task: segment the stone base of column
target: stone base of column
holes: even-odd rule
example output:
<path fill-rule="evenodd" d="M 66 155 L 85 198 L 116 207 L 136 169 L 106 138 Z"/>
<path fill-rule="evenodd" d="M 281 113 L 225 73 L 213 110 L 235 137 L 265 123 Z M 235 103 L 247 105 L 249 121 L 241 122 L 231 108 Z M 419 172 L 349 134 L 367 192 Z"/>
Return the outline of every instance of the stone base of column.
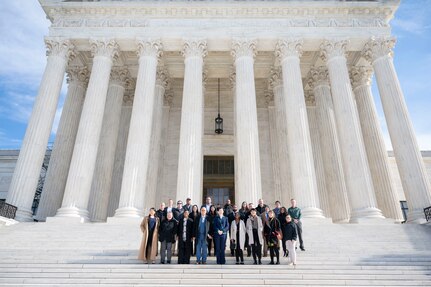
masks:
<path fill-rule="evenodd" d="M 318 218 L 326 219 L 323 215 L 323 213 L 321 209 L 313 207 L 308 207 L 310 208 L 301 208 L 302 219 L 303 218 L 308 218 L 306 219 L 315 218 L 320 219 Z"/>
<path fill-rule="evenodd" d="M 423 209 L 420 209 L 416 210 L 409 210 L 406 223 L 420 224 L 424 224 L 427 223 L 427 222 L 425 218 L 424 211 Z"/>
<path fill-rule="evenodd" d="M 349 223 L 349 219 L 340 219 L 342 220 L 334 221 L 333 222 L 333 223 L 338 224 L 348 224 Z"/>
<path fill-rule="evenodd" d="M 138 209 L 134 207 L 123 207 L 116 210 L 115 213 L 114 217 L 119 217 L 136 218 L 140 218 L 144 216 L 143 211 Z"/>
<path fill-rule="evenodd" d="M 14 220 L 21 222 L 32 222 L 34 221 L 33 216 L 33 212 L 30 210 L 25 209 L 21 208 L 18 208 L 17 212 L 16 210 L 16 214 Z"/>
<path fill-rule="evenodd" d="M 63 207 L 58 210 L 55 217 L 48 217 L 46 221 L 55 221 L 67 218 L 66 220 L 69 220 L 69 217 L 71 221 L 78 221 L 82 223 L 85 222 L 89 222 L 89 212 L 86 210 L 75 207 Z"/>
<path fill-rule="evenodd" d="M 353 210 L 351 214 L 350 221 L 350 223 L 382 223 L 386 222 L 387 223 L 391 222 L 391 220 L 385 218 L 382 214 L 380 210 L 376 208 L 368 207 L 370 208 L 365 208 L 358 210 Z"/>

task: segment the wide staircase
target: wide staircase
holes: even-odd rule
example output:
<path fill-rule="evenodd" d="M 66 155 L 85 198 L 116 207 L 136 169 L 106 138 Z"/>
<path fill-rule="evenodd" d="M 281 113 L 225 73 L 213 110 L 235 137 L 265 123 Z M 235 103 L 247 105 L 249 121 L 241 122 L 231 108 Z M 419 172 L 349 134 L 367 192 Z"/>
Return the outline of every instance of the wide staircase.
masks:
<path fill-rule="evenodd" d="M 317 223 L 304 223 L 305 252 L 298 251 L 298 263 L 295 269 L 287 264 L 287 260 L 283 258 L 280 265 L 268 265 L 269 257 L 263 258 L 263 265 L 252 265 L 252 259 L 247 256 L 245 265 L 235 265 L 234 260 L 227 251 L 227 265 L 216 265 L 214 257 L 210 257 L 208 265 L 177 265 L 175 256 L 171 265 L 152 264 L 148 265 L 136 259 L 141 238 L 138 222 L 85 223 L 87 224 L 52 222 L 46 223 L 20 223 L 15 225 L 0 227 L 0 286 L 172 286 L 354 286 L 431 286 L 431 225 L 390 224 L 368 225 Z"/>

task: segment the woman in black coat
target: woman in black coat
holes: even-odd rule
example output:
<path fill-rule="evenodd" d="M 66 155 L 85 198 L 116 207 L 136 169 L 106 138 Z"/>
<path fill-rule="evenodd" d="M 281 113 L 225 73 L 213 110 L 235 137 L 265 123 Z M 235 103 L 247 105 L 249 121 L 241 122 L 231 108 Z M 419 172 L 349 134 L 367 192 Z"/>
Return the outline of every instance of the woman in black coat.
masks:
<path fill-rule="evenodd" d="M 279 220 L 276 217 L 274 211 L 270 210 L 268 214 L 269 216 L 268 222 L 265 226 L 265 232 L 266 236 L 267 244 L 270 250 L 270 254 L 271 260 L 269 264 L 275 264 L 280 264 L 279 257 L 279 239 L 277 235 L 282 233 L 281 232 L 281 228 Z M 274 258 L 275 256 L 277 260 L 276 263 L 274 263 Z"/>
<path fill-rule="evenodd" d="M 285 207 L 281 207 L 280 210 L 280 212 L 277 218 L 278 219 L 280 223 L 283 236 L 283 239 L 281 243 L 282 244 L 283 254 L 284 257 L 287 257 L 287 253 L 286 243 L 284 239 L 285 235 L 284 232 L 284 228 L 283 228 L 286 223 L 286 216 L 288 215 L 287 210 Z"/>
<path fill-rule="evenodd" d="M 208 219 L 210 223 L 210 230 L 214 229 L 213 228 L 213 223 L 214 219 L 217 215 L 215 206 L 211 204 L 209 213 L 208 215 Z M 213 238 L 207 237 L 208 251 L 208 256 L 211 256 L 211 252 L 213 240 Z M 214 254 L 216 254 L 216 253 L 214 249 Z M 215 249 L 215 245 L 214 248 Z"/>
<path fill-rule="evenodd" d="M 286 244 L 288 251 L 288 255 L 289 265 L 293 264 L 295 268 L 296 266 L 296 246 L 297 236 L 297 228 L 290 215 L 286 215 L 286 223 L 283 227 L 283 240 Z"/>

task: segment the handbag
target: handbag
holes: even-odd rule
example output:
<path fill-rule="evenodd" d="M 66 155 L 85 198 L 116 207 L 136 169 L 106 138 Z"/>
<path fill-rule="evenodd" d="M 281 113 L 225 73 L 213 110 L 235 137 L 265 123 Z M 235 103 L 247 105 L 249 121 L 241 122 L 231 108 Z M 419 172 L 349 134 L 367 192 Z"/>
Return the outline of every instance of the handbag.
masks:
<path fill-rule="evenodd" d="M 283 238 L 283 236 L 281 232 L 275 231 L 274 232 L 274 233 L 276 236 L 278 240 L 282 240 Z"/>
<path fill-rule="evenodd" d="M 236 247 L 235 240 L 231 240 L 230 243 L 230 248 L 231 250 L 236 249 Z"/>

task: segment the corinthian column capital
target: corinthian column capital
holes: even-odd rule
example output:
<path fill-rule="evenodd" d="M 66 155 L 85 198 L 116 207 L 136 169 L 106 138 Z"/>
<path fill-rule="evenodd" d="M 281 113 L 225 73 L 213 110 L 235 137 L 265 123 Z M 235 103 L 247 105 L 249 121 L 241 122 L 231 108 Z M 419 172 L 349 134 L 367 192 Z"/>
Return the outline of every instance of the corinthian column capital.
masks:
<path fill-rule="evenodd" d="M 370 86 L 371 84 L 372 77 L 373 71 L 372 67 L 368 66 L 352 66 L 349 72 L 352 86 L 353 90 L 360 86 Z"/>
<path fill-rule="evenodd" d="M 195 57 L 202 57 L 202 58 L 206 57 L 207 53 L 207 44 L 206 40 L 202 39 L 186 39 L 184 42 L 183 48 L 181 52 L 184 58 Z"/>
<path fill-rule="evenodd" d="M 124 87 L 125 89 L 126 87 L 130 81 L 130 75 L 128 69 L 125 67 L 113 67 L 110 74 L 110 81 L 113 85 L 114 84 Z"/>
<path fill-rule="evenodd" d="M 72 66 L 67 69 L 66 74 L 67 72 L 66 78 L 67 84 L 75 83 L 75 82 L 84 87 L 88 86 L 89 76 L 90 74 L 88 70 L 87 66 Z"/>
<path fill-rule="evenodd" d="M 349 43 L 349 41 L 345 39 L 336 39 L 334 40 L 325 40 L 320 46 L 321 57 L 323 61 L 327 61 L 333 58 L 338 57 L 345 57 L 346 48 Z"/>
<path fill-rule="evenodd" d="M 169 75 L 168 71 L 165 66 L 159 66 L 157 67 L 156 78 L 156 85 L 163 87 L 167 91 L 170 87 Z"/>
<path fill-rule="evenodd" d="M 250 57 L 254 59 L 257 53 L 256 46 L 256 40 L 254 39 L 233 39 L 232 42 L 232 47 L 231 54 L 235 60 L 236 60 L 241 57 Z"/>
<path fill-rule="evenodd" d="M 269 87 L 272 91 L 275 87 L 283 85 L 282 71 L 280 67 L 274 67 L 276 68 L 272 68 L 271 71 L 269 79 Z"/>
<path fill-rule="evenodd" d="M 393 49 L 397 40 L 393 37 L 384 37 L 378 38 L 372 37 L 369 42 L 366 43 L 363 50 L 362 51 L 362 55 L 365 59 L 371 63 L 382 57 L 387 56 L 392 57 L 393 55 Z"/>
<path fill-rule="evenodd" d="M 317 67 L 312 67 L 308 75 L 308 79 L 307 82 L 311 89 L 313 89 L 319 86 L 329 86 L 329 73 L 326 67 L 324 66 L 321 66 Z"/>
<path fill-rule="evenodd" d="M 71 42 L 69 39 L 66 39 L 54 37 L 46 37 L 45 40 L 45 45 L 47 50 L 46 53 L 47 56 L 58 56 L 62 57 L 66 59 L 66 61 L 71 61 L 75 58 L 76 54 L 75 47 Z"/>
<path fill-rule="evenodd" d="M 162 56 L 163 51 L 162 53 L 163 46 L 160 40 L 158 39 L 153 40 L 151 39 L 137 39 L 136 44 L 137 44 L 137 48 L 136 52 L 138 56 L 139 57 L 146 56 L 150 56 L 154 57 L 158 59 Z"/>
<path fill-rule="evenodd" d="M 119 46 L 115 40 L 111 39 L 90 39 L 89 42 L 90 42 L 91 52 L 93 57 L 99 56 L 103 56 L 106 57 L 110 59 L 114 62 L 118 59 L 119 55 Z"/>
<path fill-rule="evenodd" d="M 300 58 L 302 56 L 303 50 L 303 39 L 292 38 L 290 39 L 282 39 L 278 40 L 278 41 L 275 48 L 275 55 L 281 63 L 285 58 L 290 57 L 296 57 Z"/>

